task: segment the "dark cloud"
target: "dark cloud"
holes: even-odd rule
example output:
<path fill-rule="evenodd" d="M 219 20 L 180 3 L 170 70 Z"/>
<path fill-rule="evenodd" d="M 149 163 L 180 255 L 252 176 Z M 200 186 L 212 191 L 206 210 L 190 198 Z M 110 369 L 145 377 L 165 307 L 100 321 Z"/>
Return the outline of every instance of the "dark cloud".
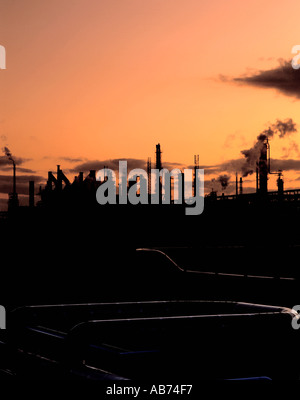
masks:
<path fill-rule="evenodd" d="M 0 156 L 0 169 L 3 169 L 3 167 L 5 168 L 7 166 L 12 166 L 12 162 L 5 154 L 4 156 Z M 27 159 L 19 157 L 14 157 L 14 160 L 16 165 L 20 165 L 27 161 L 29 161 L 29 159 Z"/>
<path fill-rule="evenodd" d="M 126 158 L 117 158 L 119 159 L 98 160 L 94 160 L 86 161 L 77 165 L 73 168 L 68 170 L 72 173 L 84 172 L 88 172 L 91 170 L 99 170 L 105 167 L 118 172 L 119 166 L 119 161 L 127 161 L 127 165 L 128 171 L 136 168 L 140 168 L 146 170 L 147 168 L 147 161 L 142 159 Z M 174 162 L 163 162 L 163 167 L 170 170 L 176 168 L 182 168 L 183 166 L 182 164 Z M 156 168 L 155 167 L 155 162 L 152 161 L 152 169 Z"/>
<path fill-rule="evenodd" d="M 204 169 L 204 174 L 207 175 L 211 175 L 215 174 L 220 173 L 221 170 L 220 170 L 219 166 L 210 167 L 206 166 L 201 167 L 200 165 L 200 169 Z"/>
<path fill-rule="evenodd" d="M 279 66 L 272 69 L 266 70 L 261 70 L 251 74 L 235 78 L 231 78 L 223 76 L 218 77 L 225 82 L 231 82 L 264 88 L 269 88 L 274 89 L 288 96 L 300 98 L 300 75 L 299 70 L 293 69 L 291 64 L 291 60 L 288 61 L 284 60 L 279 60 Z"/>
<path fill-rule="evenodd" d="M 176 169 L 174 168 L 178 168 L 181 169 L 186 167 L 183 164 L 174 162 L 163 162 L 163 168 L 165 168 L 169 170 Z M 155 168 L 155 163 L 153 163 L 152 168 Z"/>
<path fill-rule="evenodd" d="M 146 161 L 141 159 L 123 158 L 124 159 L 120 158 L 121 159 L 110 159 L 101 161 L 99 160 L 92 160 L 81 163 L 77 165 L 72 169 L 69 171 L 74 173 L 81 172 L 87 172 L 91 170 L 99 170 L 104 168 L 104 166 L 112 170 L 118 170 L 119 168 L 119 161 L 126 160 L 127 162 L 128 169 L 141 168 L 146 169 L 147 165 Z"/>
<path fill-rule="evenodd" d="M 22 167 L 18 167 L 17 170 L 17 172 L 20 172 L 29 174 L 33 174 L 37 171 L 35 171 L 31 169 Z"/>
<path fill-rule="evenodd" d="M 204 174 L 205 176 L 209 175 L 213 175 L 220 174 L 223 172 L 232 173 L 241 172 L 244 161 L 242 158 L 238 158 L 240 159 L 235 159 L 227 160 L 219 164 L 211 165 L 200 165 L 199 167 L 200 169 L 204 169 Z M 189 169 L 193 169 L 195 165 L 188 165 L 187 168 Z"/>
<path fill-rule="evenodd" d="M 238 159 L 233 159 L 225 161 L 219 164 L 214 167 L 214 172 L 219 173 L 225 172 L 226 171 L 228 173 L 232 173 L 241 172 L 243 168 L 244 163 L 244 159 L 240 158 Z"/>
<path fill-rule="evenodd" d="M 52 160 L 59 161 L 59 162 L 63 160 L 64 161 L 68 162 L 75 163 L 83 162 L 87 160 L 86 158 L 78 157 L 70 157 L 64 156 L 60 157 L 48 156 L 43 156 L 42 159 L 45 160 Z"/>
<path fill-rule="evenodd" d="M 243 168 L 244 160 L 241 158 L 235 159 L 225 161 L 219 164 L 212 166 L 205 166 L 204 171 L 205 176 L 212 174 L 226 174 L 224 173 L 233 174 L 237 173 L 240 174 L 243 172 Z M 284 171 L 300 171 L 300 160 L 296 159 L 272 159 L 271 157 L 270 163 L 271 171 L 277 171 L 280 169 Z"/>
<path fill-rule="evenodd" d="M 83 158 L 79 158 L 65 157 L 61 157 L 60 159 L 68 162 L 75 163 L 83 162 L 84 160 Z"/>
<path fill-rule="evenodd" d="M 217 173 L 220 171 L 218 165 L 199 165 L 199 168 L 204 170 L 205 175 L 209 175 Z M 190 169 L 194 169 L 194 165 L 189 165 L 184 168 Z"/>
<path fill-rule="evenodd" d="M 17 167 L 17 173 L 21 172 L 24 173 L 30 174 L 34 174 L 36 171 L 33 170 L 28 168 L 21 167 Z M 0 168 L 3 171 L 12 171 L 12 167 L 13 169 L 11 162 L 10 165 L 4 166 Z"/>
<path fill-rule="evenodd" d="M 16 177 L 16 181 L 17 193 L 22 195 L 28 195 L 29 191 L 29 181 L 32 180 L 37 184 L 41 184 L 45 182 L 45 178 L 41 176 L 31 175 L 21 175 Z M 8 175 L 0 175 L 0 193 L 4 193 L 7 194 L 11 192 L 12 192 L 12 180 L 13 182 L 12 176 Z"/>
<path fill-rule="evenodd" d="M 300 171 L 300 160 L 296 159 L 271 159 L 270 162 L 271 167 L 271 171 L 281 170 L 286 171 Z"/>

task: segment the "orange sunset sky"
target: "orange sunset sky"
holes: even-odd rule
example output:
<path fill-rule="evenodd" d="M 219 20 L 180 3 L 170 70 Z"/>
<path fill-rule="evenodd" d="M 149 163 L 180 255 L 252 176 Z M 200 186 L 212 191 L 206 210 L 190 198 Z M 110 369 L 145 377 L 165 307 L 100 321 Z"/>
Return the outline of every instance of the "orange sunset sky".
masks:
<path fill-rule="evenodd" d="M 285 189 L 300 187 L 300 83 L 300 70 L 293 70 L 290 65 L 292 47 L 300 43 L 299 22 L 300 0 L 128 0 L 0 0 L 0 44 L 6 48 L 6 69 L 0 71 L 0 144 L 9 148 L 17 162 L 19 196 L 27 193 L 27 182 L 34 177 L 37 185 L 45 183 L 48 170 L 55 171 L 58 163 L 71 181 L 78 170 L 94 166 L 98 168 L 108 160 L 122 158 L 145 160 L 150 156 L 154 162 L 155 144 L 160 142 L 163 152 L 163 162 L 187 166 L 192 165 L 194 154 L 199 154 L 200 166 L 205 167 L 206 191 L 211 189 L 210 180 L 222 173 L 232 176 L 228 194 L 234 190 L 235 172 L 224 167 L 228 162 L 242 157 L 240 151 L 252 147 L 258 134 L 277 120 L 292 119 L 297 125 L 298 131 L 282 139 L 275 135 L 271 142 L 271 157 L 277 160 L 274 165 L 284 168 Z M 6 176 L 11 174 L 11 165 L 3 154 L 0 158 L 0 195 L 6 200 L 10 182 Z M 245 188 L 255 188 L 255 174 L 245 177 Z M 276 189 L 276 175 L 269 180 L 269 188 Z"/>

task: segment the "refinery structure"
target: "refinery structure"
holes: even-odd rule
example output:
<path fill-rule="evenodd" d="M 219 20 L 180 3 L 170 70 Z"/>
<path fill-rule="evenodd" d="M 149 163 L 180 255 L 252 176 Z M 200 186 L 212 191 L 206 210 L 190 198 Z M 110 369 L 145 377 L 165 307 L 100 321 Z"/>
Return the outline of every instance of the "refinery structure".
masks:
<path fill-rule="evenodd" d="M 0 336 L 0 376 L 11 379 L 64 379 L 103 380 L 184 378 L 198 380 L 253 380 L 299 379 L 299 365 L 291 349 L 298 344 L 299 330 L 293 328 L 292 323 L 299 325 L 300 317 L 291 309 L 298 303 L 300 235 L 292 228 L 300 223 L 299 202 L 300 190 L 284 190 L 282 171 L 272 171 L 269 137 L 261 137 L 255 148 L 255 158 L 236 177 L 235 195 L 218 195 L 214 190 L 205 196 L 203 213 L 194 217 L 185 216 L 183 205 L 174 203 L 174 182 L 170 182 L 172 197 L 169 205 L 165 203 L 162 181 L 158 184 L 159 204 L 99 205 L 96 200 L 97 189 L 109 179 L 109 168 L 98 181 L 96 170 L 90 170 L 85 177 L 82 171 L 71 182 L 58 164 L 56 173 L 49 171 L 46 185 L 37 188 L 33 181 L 29 182 L 29 205 L 21 206 L 18 202 L 17 167 L 13 161 L 12 191 L 9 195 L 9 211 L 0 220 L 3 236 L 3 255 L 3 277 L 2 304 L 7 307 L 7 334 Z M 252 193 L 243 192 L 243 179 L 248 171 L 256 176 L 256 191 Z M 160 144 L 156 144 L 154 168 L 160 171 L 164 168 Z M 152 163 L 148 157 L 146 167 L 148 195 L 152 195 L 151 173 Z M 194 158 L 192 185 L 195 196 L 195 178 L 200 167 L 197 154 Z M 268 191 L 268 180 L 273 173 L 277 178 L 277 191 Z M 127 191 L 137 182 L 128 182 Z M 182 174 L 183 190 L 185 178 Z"/>
<path fill-rule="evenodd" d="M 251 193 L 245 193 L 243 189 L 243 183 L 244 173 L 235 172 L 235 194 L 224 195 L 224 191 L 220 195 L 217 191 L 213 189 L 204 197 L 207 204 L 223 201 L 230 202 L 237 201 L 249 204 L 263 202 L 294 202 L 298 200 L 300 196 L 300 189 L 284 190 L 283 170 L 272 171 L 271 167 L 270 146 L 270 139 L 265 135 L 261 135 L 258 141 L 257 152 L 257 159 L 255 163 L 255 168 L 252 167 L 251 173 L 255 174 L 256 178 L 256 189 Z M 91 170 L 84 177 L 84 172 L 79 172 L 72 183 L 68 178 L 58 164 L 56 174 L 49 170 L 46 185 L 37 187 L 36 188 L 34 180 L 29 181 L 29 190 L 28 205 L 31 210 L 35 206 L 41 207 L 46 206 L 56 206 L 68 202 L 75 205 L 82 206 L 95 202 L 95 196 L 97 189 L 109 178 L 110 170 L 104 165 L 103 167 L 104 175 L 101 180 L 96 179 L 97 170 Z M 159 204 L 167 204 L 164 200 L 164 193 L 161 175 L 156 186 L 152 180 L 153 178 L 151 173 L 152 167 L 159 171 L 163 171 L 162 153 L 160 144 L 158 142 L 155 149 L 155 163 L 152 163 L 150 156 L 145 163 L 147 175 L 146 180 L 144 175 L 136 176 L 136 180 L 131 179 L 127 184 L 127 193 L 134 184 L 140 185 L 144 183 L 146 185 L 149 198 L 157 191 L 158 192 Z M 9 211 L 19 209 L 19 204 L 16 180 L 16 162 L 11 158 L 13 165 L 12 190 L 9 194 L 8 207 Z M 195 196 L 196 192 L 196 172 L 199 167 L 199 155 L 194 156 L 193 176 L 191 184 L 192 188 L 191 195 Z M 174 205 L 175 191 L 175 177 L 171 175 L 170 182 L 170 203 Z M 268 190 L 268 181 L 271 175 L 277 176 L 277 190 L 273 191 Z M 183 170 L 180 175 L 181 182 L 182 198 L 184 198 L 185 182 L 185 177 Z M 119 196 L 118 185 L 117 187 L 117 204 Z"/>
<path fill-rule="evenodd" d="M 29 181 L 29 197 L 28 204 L 31 209 L 36 205 L 39 207 L 48 206 L 57 206 L 64 204 L 68 201 L 74 205 L 83 206 L 95 202 L 95 195 L 98 188 L 108 180 L 111 170 L 104 165 L 103 167 L 104 175 L 101 180 L 96 178 L 97 170 L 90 170 L 88 174 L 84 177 L 84 172 L 80 172 L 71 183 L 59 165 L 58 164 L 56 174 L 48 170 L 48 177 L 45 187 L 35 188 L 35 181 Z M 144 179 L 150 201 L 151 194 L 158 193 L 158 204 L 164 204 L 164 199 L 163 180 L 161 175 L 156 184 L 152 181 L 153 177 L 151 173 L 153 167 L 158 171 L 163 171 L 162 154 L 160 144 L 157 144 L 155 154 L 155 164 L 153 165 L 150 156 L 147 161 L 147 179 L 141 174 L 127 182 L 127 193 L 134 184 L 142 185 Z M 9 194 L 8 209 L 13 210 L 19 207 L 18 197 L 16 185 L 16 165 L 13 161 L 13 191 Z M 174 184 L 175 179 L 180 179 L 181 183 L 182 198 L 184 197 L 185 185 L 185 177 L 184 172 L 179 172 L 180 177 L 170 176 L 170 203 L 174 205 L 175 192 L 176 190 Z M 192 189 L 190 194 L 195 196 L 196 184 L 196 170 L 199 169 L 199 156 L 194 157 L 195 164 L 193 168 L 193 180 L 190 185 Z M 119 197 L 120 180 L 117 189 L 117 200 Z"/>
<path fill-rule="evenodd" d="M 256 163 L 255 169 L 256 183 L 256 188 L 255 192 L 246 194 L 243 193 L 243 176 L 239 176 L 236 171 L 235 194 L 225 196 L 223 192 L 221 196 L 217 196 L 217 192 L 213 190 L 209 193 L 208 197 L 217 200 L 230 200 L 239 199 L 243 196 L 245 200 L 251 202 L 257 200 L 264 200 L 268 199 L 272 201 L 293 200 L 297 199 L 300 192 L 300 190 L 284 190 L 283 171 L 281 170 L 275 171 L 271 171 L 270 143 L 268 137 L 263 137 L 260 141 L 260 149 Z M 277 175 L 277 191 L 268 191 L 268 182 L 270 175 Z"/>

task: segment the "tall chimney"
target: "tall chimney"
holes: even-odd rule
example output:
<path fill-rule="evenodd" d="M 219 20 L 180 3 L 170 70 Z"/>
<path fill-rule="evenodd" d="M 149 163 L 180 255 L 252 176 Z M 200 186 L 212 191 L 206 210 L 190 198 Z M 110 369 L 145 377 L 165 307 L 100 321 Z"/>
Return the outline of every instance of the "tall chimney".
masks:
<path fill-rule="evenodd" d="M 29 207 L 34 207 L 34 181 L 29 181 Z"/>
<path fill-rule="evenodd" d="M 199 155 L 194 155 L 194 171 L 193 188 L 193 196 L 196 197 L 197 195 L 196 191 L 197 185 L 196 186 L 197 176 L 197 169 L 199 169 Z"/>
<path fill-rule="evenodd" d="M 256 167 L 256 193 L 260 192 L 259 191 L 259 170 L 257 165 Z"/>
<path fill-rule="evenodd" d="M 13 162 L 13 197 L 15 200 L 16 196 L 16 166 L 14 160 Z"/>
<path fill-rule="evenodd" d="M 152 158 L 148 157 L 147 164 L 147 169 L 148 185 L 148 195 L 151 195 L 151 159 Z"/>
<path fill-rule="evenodd" d="M 242 187 L 243 183 L 242 177 L 240 177 L 239 186 L 240 186 L 239 189 L 239 194 L 242 195 L 243 193 L 243 185 Z"/>
<path fill-rule="evenodd" d="M 61 174 L 60 165 L 57 165 L 57 182 L 56 187 L 58 190 L 62 190 L 62 178 Z"/>
<path fill-rule="evenodd" d="M 156 147 L 156 169 L 161 170 L 162 168 L 161 157 L 161 153 L 160 144 L 157 144 Z"/>
<path fill-rule="evenodd" d="M 12 159 L 13 165 L 13 189 L 12 193 L 9 193 L 9 197 L 8 208 L 10 209 L 14 209 L 19 206 L 18 195 L 17 196 L 16 185 L 16 166 L 14 161 Z"/>
<path fill-rule="evenodd" d="M 281 196 L 283 195 L 284 189 L 284 183 L 282 177 L 282 171 L 280 170 L 279 169 L 277 183 L 278 191 L 278 195 Z"/>
<path fill-rule="evenodd" d="M 90 170 L 89 176 L 91 176 L 89 177 L 95 180 L 96 180 L 96 170 Z"/>
<path fill-rule="evenodd" d="M 161 154 L 160 144 L 158 143 L 156 146 L 156 170 L 157 168 L 160 172 L 161 168 L 162 170 Z M 162 180 L 160 176 L 159 176 L 158 180 L 159 180 L 158 184 L 159 198 L 159 204 L 163 203 L 162 202 Z"/>
<path fill-rule="evenodd" d="M 236 172 L 236 196 L 238 196 L 238 175 Z"/>
<path fill-rule="evenodd" d="M 263 144 L 261 151 L 259 160 L 258 164 L 259 182 L 259 192 L 262 194 L 266 194 L 268 190 L 268 170 L 269 166 L 268 161 L 268 153 L 269 145 L 267 139 Z"/>

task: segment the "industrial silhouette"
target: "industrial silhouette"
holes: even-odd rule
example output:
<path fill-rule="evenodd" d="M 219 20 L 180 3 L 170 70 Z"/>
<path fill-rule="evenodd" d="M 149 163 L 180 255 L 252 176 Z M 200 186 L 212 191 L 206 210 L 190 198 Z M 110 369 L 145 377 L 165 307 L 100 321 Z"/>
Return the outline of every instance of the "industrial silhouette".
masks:
<path fill-rule="evenodd" d="M 299 259 L 300 237 L 293 229 L 299 222 L 299 190 L 284 190 L 282 171 L 272 171 L 270 163 L 270 136 L 261 136 L 255 148 L 256 159 L 248 162 L 242 176 L 236 175 L 236 194 L 218 196 L 214 190 L 206 196 L 203 214 L 191 217 L 185 216 L 183 204 L 164 204 L 161 181 L 159 186 L 160 202 L 155 205 L 99 205 L 95 198 L 96 190 L 107 178 L 97 181 L 95 169 L 85 176 L 81 171 L 71 183 L 58 164 L 56 174 L 49 171 L 46 185 L 36 190 L 33 180 L 29 184 L 29 207 L 18 206 L 16 179 L 17 170 L 13 161 L 13 190 L 9 198 L 9 209 L 0 221 L 0 228 L 3 235 L 2 303 L 7 309 L 7 325 L 0 342 L 0 379 L 66 379 L 103 380 L 183 378 L 189 379 L 297 379 L 299 369 L 296 358 L 280 343 L 298 344 L 298 332 L 291 323 L 296 314 L 290 309 L 298 302 L 299 284 L 299 269 L 295 260 Z M 243 177 L 252 169 L 256 174 L 256 192 L 243 194 Z M 163 167 L 161 147 L 156 144 L 155 167 L 161 171 Z M 277 191 L 268 191 L 268 177 L 277 173 Z M 226 189 L 228 176 L 220 176 L 221 188 Z M 194 179 L 199 165 L 197 154 L 194 158 Z M 151 158 L 147 159 L 147 171 L 150 178 Z M 149 196 L 152 187 L 148 178 Z M 246 156 L 254 158 L 252 151 Z"/>
<path fill-rule="evenodd" d="M 243 177 L 254 171 L 249 170 L 244 165 L 242 168 L 242 177 L 236 172 L 235 194 L 226 195 L 223 193 L 218 196 L 217 192 L 212 189 L 210 193 L 206 195 L 206 203 L 219 200 L 226 201 L 237 201 L 249 204 L 284 202 L 294 203 L 298 201 L 300 193 L 300 189 L 288 190 L 284 190 L 283 170 L 273 171 L 271 169 L 270 145 L 269 138 L 265 135 L 260 135 L 255 150 L 257 159 L 255 162 L 256 186 L 256 191 L 252 193 L 243 193 Z M 51 171 L 48 172 L 48 177 L 46 185 L 36 190 L 34 181 L 29 181 L 29 196 L 28 205 L 30 209 L 36 205 L 39 207 L 59 207 L 68 204 L 68 207 L 78 206 L 83 208 L 95 204 L 95 194 L 99 186 L 106 181 L 107 176 L 101 181 L 96 181 L 96 170 L 91 170 L 84 178 L 84 172 L 80 172 L 71 183 L 59 165 L 57 165 L 57 170 L 55 174 Z M 9 195 L 8 208 L 9 211 L 19 209 L 19 204 L 16 183 L 16 164 L 9 150 L 5 147 L 5 153 L 12 162 L 13 167 L 12 191 Z M 157 144 L 155 154 L 156 158 L 155 165 L 155 169 L 161 171 L 163 167 L 161 154 L 162 155 L 160 144 Z M 151 156 L 147 161 L 147 185 L 148 195 L 151 196 L 152 185 L 151 184 Z M 268 181 L 270 175 L 277 175 L 277 191 L 268 191 Z M 221 184 L 221 188 L 225 191 L 231 178 L 225 174 L 219 176 L 217 180 L 213 179 Z M 195 188 L 196 170 L 199 169 L 199 155 L 194 155 L 194 162 L 193 195 L 195 197 Z M 161 205 L 163 199 L 162 180 L 160 177 L 158 186 L 159 194 L 159 202 Z M 171 178 L 171 204 L 174 204 L 174 185 Z M 136 182 L 130 180 L 127 190 Z M 184 193 L 184 175 L 182 172 L 182 179 L 183 185 L 182 190 Z M 246 158 L 251 156 L 245 152 Z M 143 176 L 136 179 L 143 179 Z"/>

